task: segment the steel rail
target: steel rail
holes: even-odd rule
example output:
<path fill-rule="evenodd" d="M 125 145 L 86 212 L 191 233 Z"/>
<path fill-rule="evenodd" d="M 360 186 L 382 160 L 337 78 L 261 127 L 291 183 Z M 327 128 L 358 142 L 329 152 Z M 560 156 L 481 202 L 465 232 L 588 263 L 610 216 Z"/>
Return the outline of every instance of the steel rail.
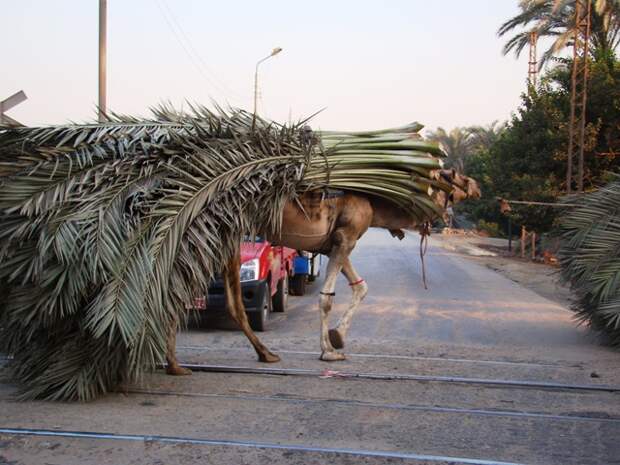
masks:
<path fill-rule="evenodd" d="M 615 393 L 620 391 L 620 386 L 583 384 L 569 384 L 550 382 L 473 378 L 449 376 L 439 376 L 404 374 L 364 373 L 346 372 L 334 372 L 326 377 L 334 377 L 348 379 L 397 380 L 425 382 L 436 382 L 483 385 L 506 387 L 512 387 L 554 390 L 594 391 Z M 211 365 L 180 363 L 182 367 L 196 371 L 246 374 L 261 374 L 283 376 L 326 376 L 323 371 L 310 369 L 262 368 L 222 365 Z"/>
<path fill-rule="evenodd" d="M 68 438 L 114 440 L 144 442 L 157 442 L 179 444 L 211 446 L 225 446 L 232 447 L 305 452 L 331 454 L 340 454 L 361 457 L 369 457 L 427 461 L 432 462 L 448 462 L 452 464 L 475 465 L 525 465 L 521 463 L 459 457 L 431 455 L 408 452 L 339 448 L 308 446 L 296 444 L 282 444 L 262 442 L 194 438 L 173 436 L 107 433 L 80 431 L 73 431 L 15 428 L 0 428 L 0 434 Z"/>
<path fill-rule="evenodd" d="M 572 415 L 566 415 L 532 412 L 522 412 L 506 410 L 491 410 L 450 407 L 429 406 L 412 404 L 382 403 L 354 400 L 348 400 L 328 398 L 308 398 L 291 395 L 281 395 L 269 396 L 259 395 L 215 394 L 136 389 L 121 391 L 127 394 L 134 394 L 154 396 L 205 398 L 258 401 L 283 402 L 297 404 L 324 404 L 372 408 L 377 409 L 432 412 L 437 413 L 451 413 L 481 416 L 526 418 L 578 422 L 620 423 L 620 417 L 603 417 Z"/>
<path fill-rule="evenodd" d="M 356 358 L 383 359 L 408 360 L 417 361 L 438 361 L 462 363 L 481 364 L 515 366 L 524 366 L 558 368 L 581 368 L 582 366 L 578 364 L 574 364 L 570 365 L 562 364 L 527 362 L 500 361 L 496 360 L 480 360 L 461 358 L 431 357 L 388 354 L 347 353 L 347 357 Z M 177 349 L 182 350 L 205 351 L 211 351 L 215 352 L 224 351 L 231 351 L 249 353 L 255 353 L 250 350 L 235 348 L 230 348 L 222 349 L 205 346 L 178 346 Z M 313 355 L 320 356 L 320 352 L 291 350 L 281 349 L 282 350 L 274 349 L 275 352 L 287 354 L 308 355 Z"/>

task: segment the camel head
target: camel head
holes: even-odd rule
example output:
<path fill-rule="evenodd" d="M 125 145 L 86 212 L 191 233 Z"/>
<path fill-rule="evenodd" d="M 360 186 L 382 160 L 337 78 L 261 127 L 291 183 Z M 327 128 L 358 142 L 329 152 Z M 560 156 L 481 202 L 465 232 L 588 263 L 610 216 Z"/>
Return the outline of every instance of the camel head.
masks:
<path fill-rule="evenodd" d="M 439 177 L 440 177 L 451 185 L 453 189 L 450 194 L 449 199 L 453 204 L 455 204 L 469 198 L 473 199 L 477 199 L 481 197 L 481 191 L 477 182 L 472 178 L 457 172 L 455 169 L 444 169 L 439 171 Z"/>

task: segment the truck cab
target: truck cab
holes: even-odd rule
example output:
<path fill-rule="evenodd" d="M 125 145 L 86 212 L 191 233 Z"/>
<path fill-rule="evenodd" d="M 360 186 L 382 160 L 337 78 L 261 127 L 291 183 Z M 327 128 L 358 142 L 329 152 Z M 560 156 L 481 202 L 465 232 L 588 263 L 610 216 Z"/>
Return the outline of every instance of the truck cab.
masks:
<path fill-rule="evenodd" d="M 240 245 L 241 261 L 240 276 L 242 295 L 243 300 L 251 327 L 257 331 L 264 331 L 268 324 L 270 312 L 283 312 L 287 310 L 289 290 L 289 277 L 294 276 L 294 260 L 297 255 L 296 250 L 280 246 L 274 246 L 269 242 L 260 237 L 245 241 Z M 216 279 L 209 287 L 206 301 L 200 305 L 207 313 L 226 311 L 226 299 L 222 279 Z"/>
<path fill-rule="evenodd" d="M 307 282 L 308 284 L 316 280 L 319 276 L 322 263 L 320 254 L 303 251 L 297 251 L 297 254 L 294 259 L 294 273 L 290 278 L 290 290 L 292 295 L 301 296 L 305 294 Z"/>

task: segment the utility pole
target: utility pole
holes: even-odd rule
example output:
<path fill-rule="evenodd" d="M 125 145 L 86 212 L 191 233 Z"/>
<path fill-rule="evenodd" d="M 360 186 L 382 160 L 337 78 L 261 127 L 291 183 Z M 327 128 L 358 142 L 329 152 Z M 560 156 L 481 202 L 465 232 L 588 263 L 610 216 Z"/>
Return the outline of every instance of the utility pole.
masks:
<path fill-rule="evenodd" d="M 99 0 L 99 63 L 98 86 L 98 119 L 100 123 L 106 121 L 106 116 L 107 108 L 106 104 L 107 100 L 106 91 L 106 79 L 107 49 L 106 45 L 107 41 L 107 0 Z"/>
<path fill-rule="evenodd" d="M 567 158 L 567 167 L 566 186 L 567 194 L 571 193 L 573 181 L 573 165 L 576 158 L 578 163 L 577 170 L 577 192 L 583 192 L 584 164 L 584 150 L 588 72 L 588 51 L 591 28 L 591 0 L 575 0 L 575 27 L 573 49 L 573 61 L 571 79 L 571 91 L 569 133 L 569 144 Z"/>
<path fill-rule="evenodd" d="M 534 86 L 536 85 L 538 71 L 537 56 L 536 46 L 537 46 L 538 33 L 535 30 L 530 32 L 529 41 L 529 52 L 528 73 L 528 77 L 529 85 Z"/>

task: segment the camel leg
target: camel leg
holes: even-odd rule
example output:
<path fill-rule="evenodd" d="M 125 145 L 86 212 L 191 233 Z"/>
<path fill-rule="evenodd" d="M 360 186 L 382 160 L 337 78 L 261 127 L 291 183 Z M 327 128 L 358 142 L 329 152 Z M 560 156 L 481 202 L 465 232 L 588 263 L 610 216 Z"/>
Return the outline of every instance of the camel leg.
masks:
<path fill-rule="evenodd" d="M 330 340 L 328 328 L 328 316 L 333 304 L 334 292 L 337 277 L 354 246 L 355 242 L 348 240 L 344 231 L 341 230 L 334 233 L 335 244 L 329 256 L 329 260 L 326 272 L 326 276 L 319 302 L 319 306 L 321 321 L 321 354 L 320 359 L 324 361 L 337 361 L 346 359 L 343 353 L 336 352 Z"/>
<path fill-rule="evenodd" d="M 344 348 L 344 341 L 352 320 L 353 314 L 367 293 L 368 287 L 366 283 L 355 270 L 350 261 L 349 257 L 346 257 L 343 263 L 342 272 L 348 280 L 352 288 L 352 299 L 347 310 L 339 321 L 335 329 L 329 329 L 329 338 L 333 347 L 339 349 Z"/>
<path fill-rule="evenodd" d="M 176 376 L 191 375 L 192 371 L 189 369 L 181 367 L 178 362 L 176 355 L 176 336 L 178 325 L 178 320 L 176 316 L 170 326 L 167 343 L 167 350 L 166 357 L 167 363 L 166 372 L 167 374 Z"/>
<path fill-rule="evenodd" d="M 240 279 L 240 259 L 238 252 L 229 262 L 224 273 L 224 285 L 227 302 L 228 310 L 233 319 L 244 333 L 254 348 L 261 362 L 271 363 L 280 361 L 280 357 L 268 350 L 266 346 L 262 344 L 251 328 L 249 324 L 242 299 Z"/>

